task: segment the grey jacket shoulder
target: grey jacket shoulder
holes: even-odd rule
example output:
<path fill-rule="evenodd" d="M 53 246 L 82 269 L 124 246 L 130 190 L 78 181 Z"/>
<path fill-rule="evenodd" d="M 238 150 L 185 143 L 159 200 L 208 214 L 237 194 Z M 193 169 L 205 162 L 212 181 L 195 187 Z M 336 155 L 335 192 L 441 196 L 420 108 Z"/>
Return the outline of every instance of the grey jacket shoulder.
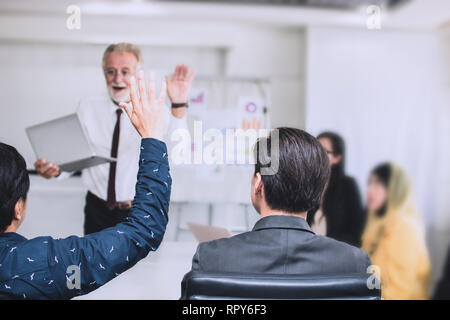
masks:
<path fill-rule="evenodd" d="M 241 234 L 234 236 L 230 238 L 224 238 L 215 240 L 208 242 L 203 242 L 198 245 L 192 261 L 192 270 L 213 270 L 215 269 L 211 262 L 218 262 L 223 259 L 224 256 L 238 248 L 239 244 L 244 245 L 246 244 L 245 239 L 245 235 L 252 232 L 246 232 Z"/>
<path fill-rule="evenodd" d="M 277 273 L 305 274 L 312 273 L 366 273 L 370 263 L 368 255 L 360 249 L 343 242 L 326 237 L 316 235 L 312 233 L 298 230 L 280 229 L 275 228 L 243 233 L 229 238 L 220 239 L 199 244 L 193 258 L 192 265 L 193 270 L 225 272 L 254 272 Z"/>
<path fill-rule="evenodd" d="M 316 239 L 318 247 L 328 248 L 331 253 L 332 251 L 332 256 L 339 257 L 340 260 L 346 260 L 349 265 L 354 267 L 356 273 L 366 273 L 368 268 L 371 264 L 368 254 L 359 248 L 342 241 L 339 241 L 329 237 L 316 235 Z"/>

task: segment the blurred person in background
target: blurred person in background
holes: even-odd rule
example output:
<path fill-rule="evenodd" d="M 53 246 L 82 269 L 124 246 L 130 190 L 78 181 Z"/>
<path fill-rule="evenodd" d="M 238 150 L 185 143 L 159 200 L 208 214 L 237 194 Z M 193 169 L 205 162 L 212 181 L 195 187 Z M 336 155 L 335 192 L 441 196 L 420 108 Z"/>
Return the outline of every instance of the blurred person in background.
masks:
<path fill-rule="evenodd" d="M 355 246 L 360 247 L 360 241 L 365 222 L 366 216 L 363 209 L 359 190 L 355 180 L 345 174 L 345 144 L 343 139 L 338 134 L 331 132 L 325 132 L 320 134 L 317 138 L 327 153 L 328 155 L 331 167 L 331 175 L 324 192 L 320 206 L 308 212 L 308 222 L 317 234 L 324 235 Z"/>
<path fill-rule="evenodd" d="M 134 186 L 138 168 L 140 138 L 129 119 L 122 115 L 123 111 L 118 104 L 130 102 L 130 94 L 129 79 L 144 67 L 140 47 L 130 43 L 118 43 L 107 46 L 103 56 L 102 65 L 108 94 L 82 99 L 78 108 L 77 113 L 96 154 L 116 158 L 117 162 L 99 165 L 82 170 L 83 183 L 88 191 L 86 196 L 84 230 L 84 234 L 94 233 L 117 224 L 129 215 L 135 191 Z M 188 128 L 185 116 L 188 105 L 189 92 L 194 78 L 194 72 L 184 65 L 177 65 L 172 78 L 166 76 L 165 81 L 168 96 L 171 101 L 171 108 L 165 108 L 165 115 L 161 118 L 166 124 L 165 140 L 168 144 L 171 133 L 178 128 Z M 40 175 L 48 179 L 55 177 L 63 178 L 71 175 L 67 172 L 61 173 L 58 166 L 49 159 L 39 159 L 35 164 L 35 168 Z"/>
<path fill-rule="evenodd" d="M 368 253 L 371 258 L 372 264 L 379 267 L 382 286 L 382 298 L 387 299 L 399 299 L 406 300 L 427 299 L 430 274 L 430 263 L 425 241 L 425 232 L 423 223 L 414 203 L 411 183 L 405 172 L 396 165 L 389 163 L 384 163 L 377 166 L 372 172 L 369 179 L 367 191 L 368 213 L 368 221 L 362 239 L 362 249 Z"/>
<path fill-rule="evenodd" d="M 435 300 L 450 300 L 450 248 L 449 248 L 447 253 L 446 260 L 441 280 L 439 282 L 435 290 L 433 298 Z"/>

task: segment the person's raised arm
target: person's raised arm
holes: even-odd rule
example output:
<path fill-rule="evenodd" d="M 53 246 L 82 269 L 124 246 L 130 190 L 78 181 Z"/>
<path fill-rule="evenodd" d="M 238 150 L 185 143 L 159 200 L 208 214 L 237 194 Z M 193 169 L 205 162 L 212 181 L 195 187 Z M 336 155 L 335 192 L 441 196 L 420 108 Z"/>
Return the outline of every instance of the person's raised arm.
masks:
<path fill-rule="evenodd" d="M 195 75 L 195 71 L 189 68 L 188 66 L 182 64 L 176 66 L 174 73 L 171 78 L 168 76 L 165 77 L 168 95 L 170 100 L 172 104 L 171 108 L 171 112 L 174 117 L 178 119 L 184 118 L 188 105 L 190 92 Z"/>
<path fill-rule="evenodd" d="M 49 285 L 55 285 L 55 290 L 59 298 L 68 298 L 87 293 L 97 288 L 131 267 L 147 255 L 149 251 L 157 249 L 163 238 L 168 220 L 168 214 L 171 185 L 166 145 L 161 141 L 164 133 L 163 109 L 166 89 L 164 83 L 158 97 L 155 97 L 153 78 L 150 77 L 148 90 L 146 89 L 143 72 L 139 72 L 137 81 L 132 77 L 130 84 L 132 105 L 122 105 L 142 139 L 136 188 L 136 193 L 129 216 L 121 223 L 115 226 L 81 238 L 75 236 L 64 239 L 46 241 L 50 247 L 48 259 L 52 272 L 52 278 Z M 74 268 L 79 268 L 80 282 L 80 289 L 71 289 L 66 285 L 67 269 L 70 265 Z"/>
<path fill-rule="evenodd" d="M 131 105 L 129 104 L 121 103 L 120 106 L 124 108 L 132 123 L 142 138 L 153 138 L 161 141 L 163 138 L 165 126 L 164 117 L 164 104 L 166 96 L 166 85 L 163 81 L 158 98 L 155 94 L 154 74 L 150 72 L 148 88 L 146 89 L 144 71 L 139 71 L 137 82 L 133 76 L 130 80 L 130 87 Z"/>

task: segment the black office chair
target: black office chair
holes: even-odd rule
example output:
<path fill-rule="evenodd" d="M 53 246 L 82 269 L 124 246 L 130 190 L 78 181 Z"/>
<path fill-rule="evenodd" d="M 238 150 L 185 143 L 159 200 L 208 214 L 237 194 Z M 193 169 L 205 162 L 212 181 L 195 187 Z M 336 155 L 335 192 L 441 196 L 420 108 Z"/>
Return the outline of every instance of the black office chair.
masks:
<path fill-rule="evenodd" d="M 191 271 L 184 276 L 182 283 L 182 300 L 240 300 L 253 299 L 258 300 L 263 299 L 280 300 L 303 300 L 342 299 L 365 300 L 379 300 L 381 296 L 381 290 L 376 288 L 369 290 L 368 279 L 373 274 L 350 274 L 328 275 L 297 275 L 275 274 L 250 274 L 228 273 L 218 273 Z"/>

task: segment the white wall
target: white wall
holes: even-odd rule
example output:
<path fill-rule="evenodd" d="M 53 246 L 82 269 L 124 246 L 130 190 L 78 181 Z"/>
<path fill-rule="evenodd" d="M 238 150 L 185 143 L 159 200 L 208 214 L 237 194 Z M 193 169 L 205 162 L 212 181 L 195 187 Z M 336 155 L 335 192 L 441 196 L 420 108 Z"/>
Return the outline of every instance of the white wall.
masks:
<path fill-rule="evenodd" d="M 371 169 L 380 162 L 390 160 L 399 164 L 407 170 L 414 182 L 417 202 L 428 228 L 429 242 L 435 270 L 439 271 L 442 260 L 441 256 L 450 237 L 436 241 L 434 237 L 437 232 L 443 233 L 450 229 L 448 190 L 450 179 L 448 167 L 450 140 L 448 128 L 450 119 L 450 103 L 446 96 L 445 77 L 443 46 L 438 33 L 387 31 L 375 31 L 340 28 L 316 28 L 308 28 L 307 39 L 307 115 L 306 128 L 315 135 L 324 130 L 333 130 L 343 135 L 347 144 L 347 172 L 356 177 L 363 192 Z M 433 245 L 437 242 L 441 245 L 437 248 Z"/>
<path fill-rule="evenodd" d="M 1 101 L 0 134 L 1 140 L 16 146 L 24 154 L 30 168 L 34 157 L 24 131 L 24 127 L 73 112 L 80 98 L 89 95 L 104 92 L 105 88 L 100 64 L 103 51 L 109 42 L 131 41 L 142 45 L 146 67 L 170 72 L 177 63 L 184 62 L 193 66 L 198 72 L 198 77 L 216 75 L 266 78 L 272 81 L 272 125 L 277 125 L 304 126 L 304 106 L 302 96 L 302 89 L 304 81 L 304 32 L 299 28 L 285 28 L 252 24 L 241 21 L 232 22 L 191 19 L 184 20 L 169 18 L 161 18 L 101 16 L 83 16 L 81 29 L 68 31 L 65 24 L 65 10 L 61 10 L 61 14 L 24 14 L 16 13 L 2 15 L 0 21 L 0 67 L 4 76 L 0 78 L 0 97 Z"/>

